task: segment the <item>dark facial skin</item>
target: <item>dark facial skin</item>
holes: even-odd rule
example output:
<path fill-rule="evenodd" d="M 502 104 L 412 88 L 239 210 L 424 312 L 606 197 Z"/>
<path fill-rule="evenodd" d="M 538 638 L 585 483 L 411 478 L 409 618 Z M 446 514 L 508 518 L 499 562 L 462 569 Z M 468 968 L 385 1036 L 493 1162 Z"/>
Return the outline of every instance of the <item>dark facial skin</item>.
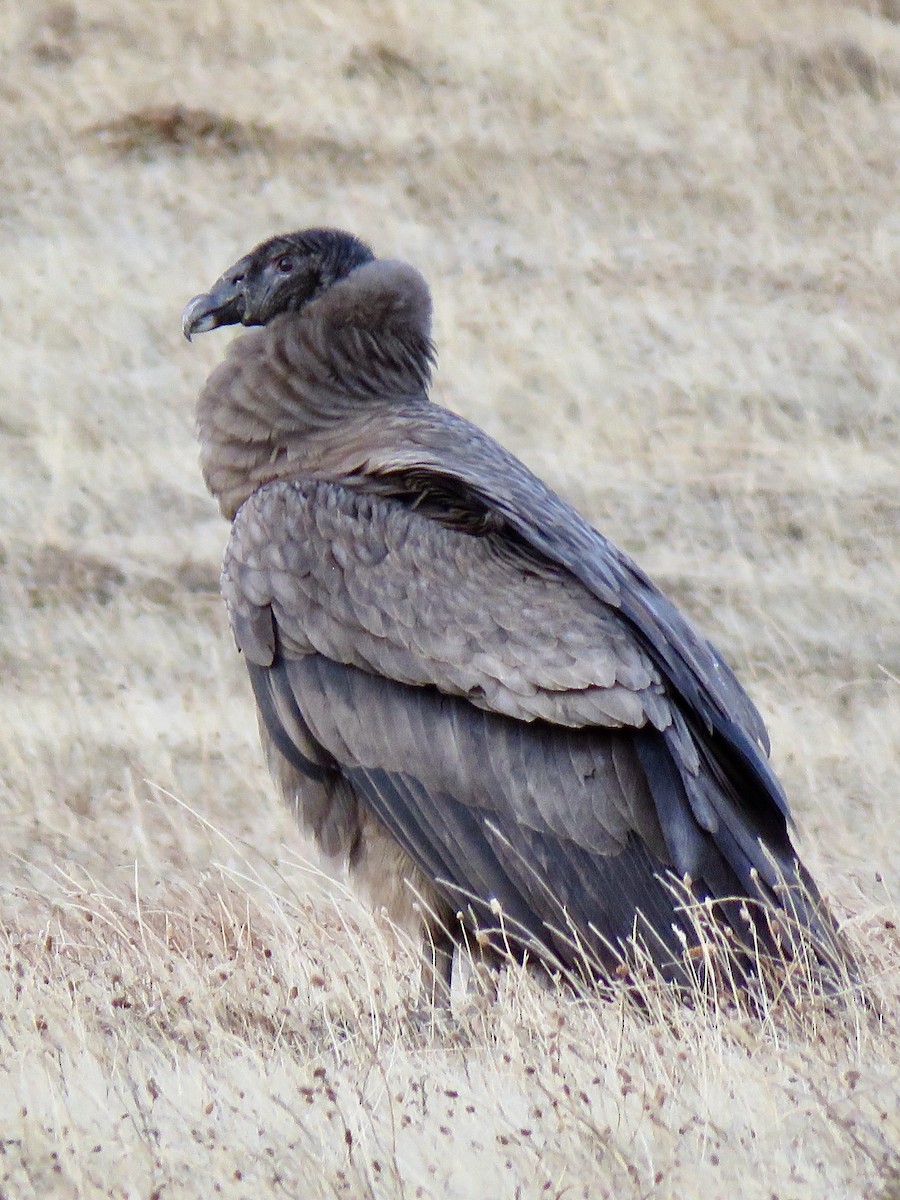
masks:
<path fill-rule="evenodd" d="M 280 312 L 297 311 L 337 281 L 374 258 L 370 249 L 351 235 L 335 230 L 311 230 L 303 233 L 278 236 L 263 243 L 228 269 L 208 292 L 194 297 L 183 312 L 183 332 L 189 341 L 194 334 L 231 324 L 264 325 Z"/>

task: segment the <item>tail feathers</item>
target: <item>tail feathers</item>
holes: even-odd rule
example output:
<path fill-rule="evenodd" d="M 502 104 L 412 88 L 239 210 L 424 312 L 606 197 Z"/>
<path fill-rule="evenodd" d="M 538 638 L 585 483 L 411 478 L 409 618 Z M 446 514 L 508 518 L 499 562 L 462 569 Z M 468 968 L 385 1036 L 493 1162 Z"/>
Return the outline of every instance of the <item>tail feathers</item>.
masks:
<path fill-rule="evenodd" d="M 701 746 L 701 764 L 696 773 L 687 769 L 665 737 L 638 736 L 637 751 L 658 812 L 663 833 L 677 873 L 696 902 L 710 905 L 732 931 L 743 959 L 802 960 L 810 951 L 818 966 L 840 981 L 855 978 L 851 956 L 810 874 L 800 860 L 790 838 L 780 785 L 774 794 L 768 785 L 774 777 L 766 764 L 749 763 L 730 746 L 724 748 L 733 761 L 722 761 L 708 741 Z"/>

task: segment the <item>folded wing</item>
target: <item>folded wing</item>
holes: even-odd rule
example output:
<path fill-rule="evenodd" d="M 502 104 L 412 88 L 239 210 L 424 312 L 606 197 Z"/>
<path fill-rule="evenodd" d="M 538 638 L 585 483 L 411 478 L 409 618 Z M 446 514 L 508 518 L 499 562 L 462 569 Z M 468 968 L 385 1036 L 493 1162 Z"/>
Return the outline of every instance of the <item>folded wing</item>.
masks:
<path fill-rule="evenodd" d="M 783 812 L 745 761 L 707 731 L 666 682 L 665 664 L 623 614 L 546 556 L 522 552 L 502 530 L 473 534 L 434 519 L 395 499 L 330 482 L 270 483 L 248 500 L 235 519 L 222 584 L 238 644 L 245 653 L 263 721 L 277 752 L 302 779 L 323 827 L 356 800 L 373 813 L 436 887 L 446 913 L 464 913 L 474 924 L 573 963 L 579 945 L 602 964 L 637 931 L 663 969 L 677 976 L 684 946 L 696 938 L 667 876 L 689 877 L 695 898 L 774 897 L 780 876 L 810 886 L 790 846 Z M 746 940 L 747 919 L 735 903 L 724 914 Z M 828 935 L 811 907 L 805 923 Z"/>

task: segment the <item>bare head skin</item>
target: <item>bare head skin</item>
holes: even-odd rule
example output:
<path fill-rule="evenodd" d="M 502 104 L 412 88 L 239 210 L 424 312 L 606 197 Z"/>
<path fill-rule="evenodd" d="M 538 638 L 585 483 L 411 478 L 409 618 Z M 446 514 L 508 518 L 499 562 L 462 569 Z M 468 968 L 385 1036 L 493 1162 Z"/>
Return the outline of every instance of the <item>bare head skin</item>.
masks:
<path fill-rule="evenodd" d="M 360 266 L 375 259 L 372 251 L 352 235 L 329 229 L 315 229 L 297 233 L 277 236 L 266 240 L 228 269 L 207 292 L 193 298 L 184 309 L 182 324 L 183 333 L 189 342 L 194 334 L 237 323 L 247 326 L 265 325 L 274 315 L 289 311 L 296 312 Z"/>
<path fill-rule="evenodd" d="M 761 716 L 717 651 L 631 561 L 489 436 L 429 400 L 432 346 L 428 287 L 419 272 L 400 261 L 380 260 L 350 233 L 318 229 L 272 238 L 242 258 L 184 310 L 185 336 L 237 322 L 261 327 L 237 339 L 200 394 L 198 422 L 204 477 L 233 526 L 223 568 L 223 594 L 256 697 L 263 740 L 273 777 L 325 857 L 398 921 L 423 929 L 432 973 L 445 971 L 454 943 L 479 936 L 487 946 L 531 953 L 590 979 L 629 966 L 636 934 L 662 974 L 682 984 L 690 980 L 704 940 L 684 902 L 707 906 L 734 947 L 737 980 L 752 978 L 754 948 L 780 962 L 806 939 L 823 969 L 840 973 L 845 957 L 835 926 L 790 840 L 787 799 L 768 762 L 769 741 Z"/>

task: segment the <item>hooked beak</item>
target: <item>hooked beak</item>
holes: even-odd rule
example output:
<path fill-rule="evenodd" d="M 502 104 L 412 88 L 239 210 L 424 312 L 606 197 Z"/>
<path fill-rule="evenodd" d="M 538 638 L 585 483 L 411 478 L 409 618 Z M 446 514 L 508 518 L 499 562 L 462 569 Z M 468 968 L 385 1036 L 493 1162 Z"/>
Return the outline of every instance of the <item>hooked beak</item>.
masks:
<path fill-rule="evenodd" d="M 193 335 L 227 325 L 241 323 L 245 312 L 245 297 L 241 285 L 225 278 L 217 282 L 209 292 L 198 295 L 189 301 L 182 314 L 182 329 L 187 340 L 191 341 Z"/>

